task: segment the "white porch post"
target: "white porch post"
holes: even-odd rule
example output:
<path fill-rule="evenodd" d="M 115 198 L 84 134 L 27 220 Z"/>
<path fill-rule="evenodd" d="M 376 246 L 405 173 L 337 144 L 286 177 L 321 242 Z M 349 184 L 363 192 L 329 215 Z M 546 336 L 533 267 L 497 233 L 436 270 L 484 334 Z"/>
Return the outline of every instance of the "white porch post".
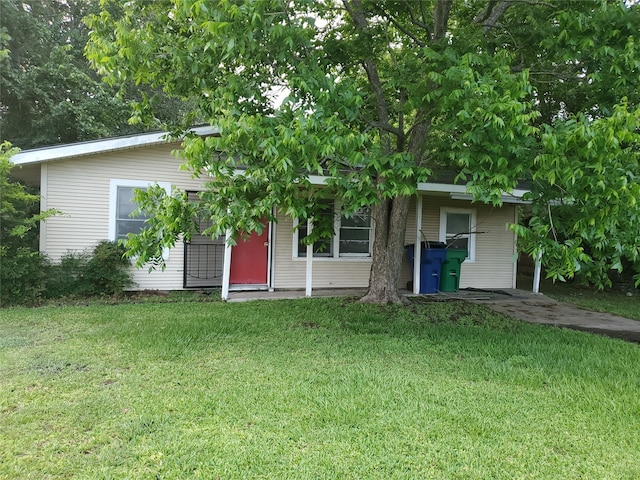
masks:
<path fill-rule="evenodd" d="M 229 295 L 230 275 L 231 258 L 232 248 L 229 242 L 231 235 L 231 230 L 227 230 L 225 237 L 225 244 L 223 266 L 222 289 L 221 296 L 223 300 L 227 300 Z"/>
<path fill-rule="evenodd" d="M 413 281 L 413 294 L 420 294 L 420 276 L 421 254 L 421 248 L 422 234 L 421 230 L 422 226 L 422 220 L 423 198 L 422 194 L 418 193 L 416 205 L 416 233 L 414 249 Z"/>
<path fill-rule="evenodd" d="M 40 211 L 43 212 L 48 209 L 47 201 L 48 195 L 48 163 L 42 163 L 40 169 Z M 39 252 L 46 252 L 47 242 L 47 223 L 43 219 L 39 223 L 40 228 L 39 237 Z"/>
<path fill-rule="evenodd" d="M 268 271 L 267 275 L 268 289 L 269 293 L 274 291 L 274 284 L 275 284 L 273 267 L 274 261 L 274 249 L 276 233 L 275 226 L 275 222 L 271 221 L 268 224 L 269 231 L 268 248 Z M 275 207 L 272 213 L 273 213 L 275 218 Z"/>
<path fill-rule="evenodd" d="M 312 297 L 312 284 L 313 262 L 313 244 L 308 244 L 306 248 L 306 270 L 305 293 L 305 297 Z M 313 223 L 310 217 L 307 221 L 307 235 L 311 235 L 313 228 Z"/>
<path fill-rule="evenodd" d="M 533 293 L 539 293 L 540 282 L 541 278 L 541 266 L 542 252 L 541 250 L 537 252 L 535 262 L 534 270 L 533 289 Z"/>

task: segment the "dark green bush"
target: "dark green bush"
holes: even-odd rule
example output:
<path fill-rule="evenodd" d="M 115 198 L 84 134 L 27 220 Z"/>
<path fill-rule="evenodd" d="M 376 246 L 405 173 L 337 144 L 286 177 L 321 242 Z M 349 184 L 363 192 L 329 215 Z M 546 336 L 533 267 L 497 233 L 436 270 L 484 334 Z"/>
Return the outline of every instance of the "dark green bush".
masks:
<path fill-rule="evenodd" d="M 22 247 L 8 252 L 4 247 L 0 259 L 0 306 L 17 305 L 36 305 L 43 295 L 50 270 L 50 263 L 45 255 L 26 247 Z"/>
<path fill-rule="evenodd" d="M 130 264 L 129 260 L 123 257 L 125 251 L 124 247 L 115 242 L 101 241 L 92 251 L 76 252 L 70 252 L 64 255 L 59 263 L 52 266 L 46 294 L 47 298 L 54 298 L 80 296 L 91 296 L 112 295 L 120 292 L 133 284 L 129 270 Z"/>
<path fill-rule="evenodd" d="M 58 298 L 72 296 L 84 295 L 85 285 L 85 271 L 91 255 L 87 252 L 68 252 L 61 257 L 60 263 L 52 264 L 46 288 L 46 298 Z"/>
<path fill-rule="evenodd" d="M 87 264 L 85 269 L 84 276 L 85 284 L 88 289 L 85 293 L 89 295 L 112 295 L 120 292 L 133 284 L 129 270 L 131 265 L 130 260 L 124 257 L 125 247 L 115 242 L 102 241 L 95 248 L 92 255 Z"/>

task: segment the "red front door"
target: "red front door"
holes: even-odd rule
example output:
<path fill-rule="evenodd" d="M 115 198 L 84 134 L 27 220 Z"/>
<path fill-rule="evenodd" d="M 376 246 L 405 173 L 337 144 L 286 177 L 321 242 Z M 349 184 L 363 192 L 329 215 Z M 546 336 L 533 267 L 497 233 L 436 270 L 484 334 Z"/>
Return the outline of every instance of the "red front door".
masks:
<path fill-rule="evenodd" d="M 268 227 L 266 224 L 260 236 L 255 231 L 246 239 L 239 238 L 237 245 L 232 248 L 230 272 L 230 284 L 235 285 L 260 284 L 261 285 L 267 284 L 268 250 Z"/>

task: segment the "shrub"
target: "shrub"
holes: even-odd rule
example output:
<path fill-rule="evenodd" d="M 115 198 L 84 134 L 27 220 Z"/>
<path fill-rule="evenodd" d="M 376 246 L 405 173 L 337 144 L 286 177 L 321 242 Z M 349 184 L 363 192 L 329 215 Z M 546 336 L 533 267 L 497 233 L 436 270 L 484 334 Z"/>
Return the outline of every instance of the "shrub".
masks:
<path fill-rule="evenodd" d="M 7 142 L 0 143 L 0 305 L 21 304 L 36 304 L 44 290 L 49 264 L 47 258 L 37 251 L 39 222 L 57 213 L 53 210 L 39 212 L 39 197 L 36 187 L 27 185 L 10 175 L 14 167 L 9 158 L 19 150 Z"/>
<path fill-rule="evenodd" d="M 85 289 L 84 282 L 85 272 L 90 256 L 88 252 L 68 252 L 61 257 L 60 262 L 51 266 L 50 273 L 47 283 L 46 290 L 46 297 L 51 298 L 57 298 L 82 295 Z"/>
<path fill-rule="evenodd" d="M 69 252 L 62 257 L 60 263 L 52 266 L 46 294 L 48 298 L 58 298 L 68 296 L 79 296 L 112 295 L 120 292 L 125 288 L 133 284 L 129 271 L 130 263 L 124 256 L 125 248 L 115 242 L 101 241 L 92 251 L 76 252 Z"/>
<path fill-rule="evenodd" d="M 131 265 L 130 261 L 124 256 L 126 250 L 124 246 L 116 242 L 102 241 L 94 248 L 92 257 L 89 260 L 85 268 L 84 277 L 88 291 L 84 293 L 91 295 L 113 295 L 134 284 L 133 283 L 129 269 Z"/>
<path fill-rule="evenodd" d="M 30 305 L 37 304 L 43 294 L 50 269 L 50 263 L 46 257 L 39 252 L 23 247 L 12 250 L 10 256 L 3 246 L 2 250 L 0 270 L 0 306 L 17 305 L 15 304 Z"/>

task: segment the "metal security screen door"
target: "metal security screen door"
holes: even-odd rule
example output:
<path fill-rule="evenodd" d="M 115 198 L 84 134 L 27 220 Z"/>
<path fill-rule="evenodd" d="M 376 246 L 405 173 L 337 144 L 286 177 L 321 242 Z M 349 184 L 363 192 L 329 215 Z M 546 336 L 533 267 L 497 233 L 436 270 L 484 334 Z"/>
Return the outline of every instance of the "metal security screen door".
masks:
<path fill-rule="evenodd" d="M 190 242 L 185 242 L 184 249 L 185 253 L 184 280 L 184 288 L 197 288 L 220 287 L 222 284 L 224 253 L 224 245 L 225 241 L 224 236 L 213 239 L 201 233 L 210 226 L 210 220 L 203 218 L 198 219 L 199 229 L 199 233 L 193 236 Z M 197 199 L 197 192 L 188 192 L 190 201 Z"/>

